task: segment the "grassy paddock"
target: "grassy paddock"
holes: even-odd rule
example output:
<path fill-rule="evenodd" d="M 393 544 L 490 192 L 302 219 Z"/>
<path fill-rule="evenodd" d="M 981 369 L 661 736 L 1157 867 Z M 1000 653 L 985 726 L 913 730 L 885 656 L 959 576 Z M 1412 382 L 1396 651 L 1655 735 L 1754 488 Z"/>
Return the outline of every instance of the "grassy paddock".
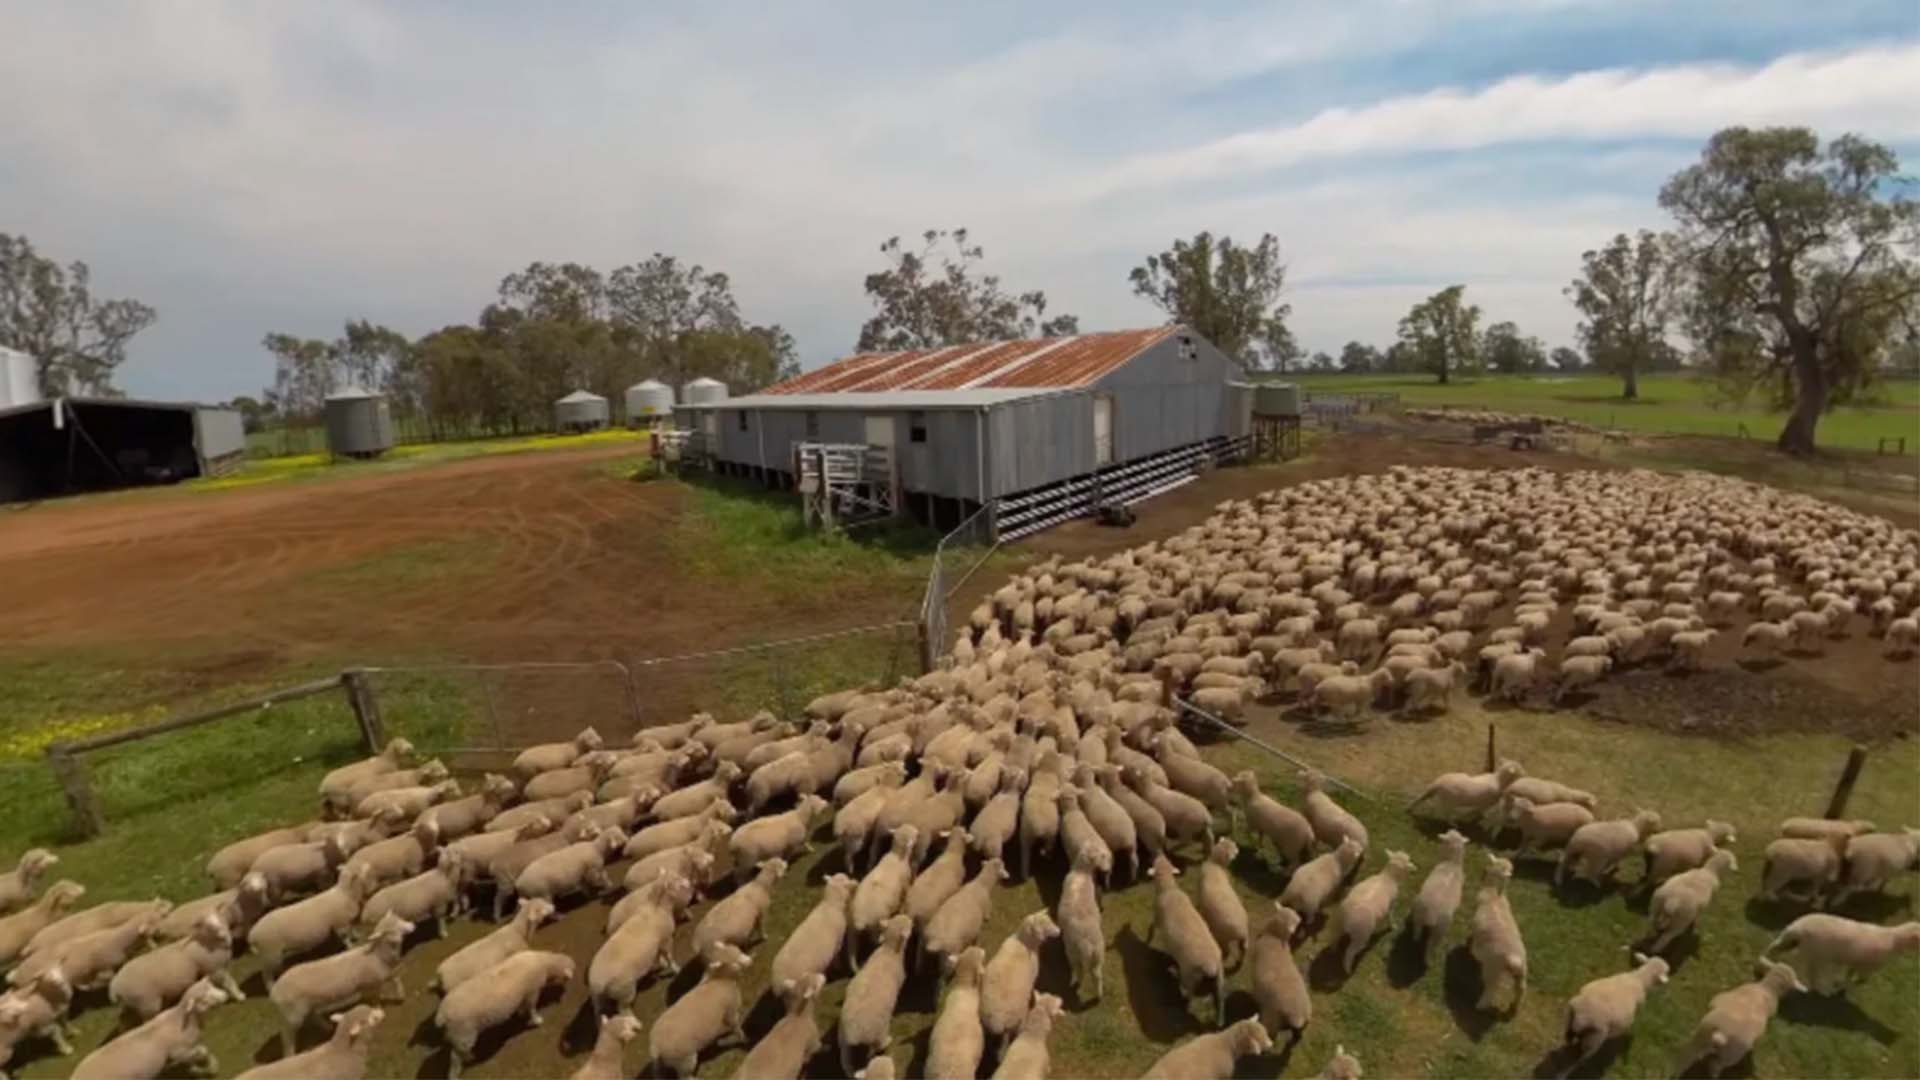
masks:
<path fill-rule="evenodd" d="M 1772 441 L 1784 425 L 1784 414 L 1768 411 L 1755 402 L 1736 404 L 1718 400 L 1713 381 L 1688 375 L 1651 375 L 1640 379 L 1638 400 L 1621 399 L 1619 378 L 1596 374 L 1565 376 L 1489 376 L 1457 378 L 1442 386 L 1430 376 L 1384 375 L 1303 375 L 1296 379 L 1308 391 L 1398 393 L 1406 406 L 1459 406 L 1559 416 L 1597 426 L 1651 433 L 1741 437 Z M 1881 404 L 1836 409 L 1821 420 L 1816 438 L 1823 447 L 1873 451 L 1880 436 L 1908 436 L 1907 454 L 1920 456 L 1920 381 L 1889 381 L 1880 387 Z"/>
<path fill-rule="evenodd" d="M 503 454 L 625 446 L 644 447 L 648 433 L 618 429 L 568 435 L 542 434 L 395 446 L 374 460 L 334 459 L 323 448 L 298 453 L 250 459 L 226 475 L 189 480 L 180 486 L 185 490 L 218 491 L 269 483 L 391 471 L 439 462 Z"/>

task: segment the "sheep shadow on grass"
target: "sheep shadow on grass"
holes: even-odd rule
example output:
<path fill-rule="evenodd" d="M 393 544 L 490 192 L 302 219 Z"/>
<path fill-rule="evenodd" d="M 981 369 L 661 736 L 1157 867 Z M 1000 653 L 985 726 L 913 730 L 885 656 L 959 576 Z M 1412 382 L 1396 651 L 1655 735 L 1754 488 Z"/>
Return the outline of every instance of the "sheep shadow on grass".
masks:
<path fill-rule="evenodd" d="M 1503 1014 L 1480 1009 L 1476 1005 L 1483 987 L 1480 969 L 1468 945 L 1463 943 L 1447 951 L 1443 970 L 1443 997 L 1456 1025 L 1471 1042 L 1479 1043 Z"/>
<path fill-rule="evenodd" d="M 1577 1078 L 1577 1080 L 1594 1080 L 1607 1074 L 1617 1060 L 1623 1056 L 1632 1043 L 1632 1034 L 1630 1030 L 1625 1036 L 1607 1040 L 1594 1055 L 1582 1061 L 1576 1060 L 1578 1048 L 1562 1044 L 1544 1055 L 1530 1074 L 1538 1080 L 1550 1080 L 1561 1077 Z"/>
<path fill-rule="evenodd" d="M 1197 1018 L 1180 985 L 1171 958 L 1152 947 L 1138 935 L 1131 924 L 1123 927 L 1114 940 L 1114 945 L 1121 957 L 1127 997 L 1142 1036 L 1153 1042 L 1167 1044 L 1210 1029 Z"/>
<path fill-rule="evenodd" d="M 1310 961 L 1306 973 L 1308 984 L 1315 991 L 1327 993 L 1336 992 L 1345 985 L 1359 965 L 1374 948 L 1379 940 L 1378 934 L 1365 944 L 1350 970 L 1343 965 L 1348 942 L 1345 933 L 1331 938 Z"/>
<path fill-rule="evenodd" d="M 1881 924 L 1902 921 L 1912 918 L 1915 898 L 1908 894 L 1894 894 L 1876 892 L 1854 894 L 1841 903 L 1829 906 L 1826 911 L 1860 921 Z"/>
<path fill-rule="evenodd" d="M 1408 920 L 1393 937 L 1386 960 L 1386 970 L 1389 984 L 1396 989 L 1404 989 L 1416 982 L 1427 973 L 1429 966 L 1423 937 L 1420 931 Z"/>
<path fill-rule="evenodd" d="M 1745 671 L 1751 674 L 1763 674 L 1777 669 L 1784 665 L 1785 661 L 1777 657 L 1762 657 L 1760 658 L 1742 658 L 1736 660 L 1736 664 Z"/>
<path fill-rule="evenodd" d="M 1790 995 L 1780 1003 L 1779 1016 L 1791 1023 L 1862 1032 L 1883 1046 L 1891 1046 L 1901 1034 L 1865 1011 L 1843 993 L 1832 995 L 1808 993 Z"/>
<path fill-rule="evenodd" d="M 595 1002 L 590 994 L 580 1004 L 561 1030 L 560 1041 L 561 1052 L 568 1057 L 590 1051 L 597 1042 L 601 1019 Z"/>
<path fill-rule="evenodd" d="M 1778 932 L 1795 919 L 1814 910 L 1804 901 L 1785 899 L 1771 899 L 1756 895 L 1747 900 L 1743 912 L 1749 922 L 1766 930 Z"/>

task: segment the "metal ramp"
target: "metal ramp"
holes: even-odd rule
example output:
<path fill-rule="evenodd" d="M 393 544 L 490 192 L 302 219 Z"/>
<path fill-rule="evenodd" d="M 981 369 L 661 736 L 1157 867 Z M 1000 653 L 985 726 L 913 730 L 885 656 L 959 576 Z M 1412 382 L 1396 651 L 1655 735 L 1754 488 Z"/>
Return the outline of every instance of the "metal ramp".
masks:
<path fill-rule="evenodd" d="M 803 520 L 811 527 L 830 529 L 855 526 L 896 517 L 902 505 L 898 473 L 892 449 L 883 445 L 807 442 L 795 445 L 795 474 L 802 499 Z"/>

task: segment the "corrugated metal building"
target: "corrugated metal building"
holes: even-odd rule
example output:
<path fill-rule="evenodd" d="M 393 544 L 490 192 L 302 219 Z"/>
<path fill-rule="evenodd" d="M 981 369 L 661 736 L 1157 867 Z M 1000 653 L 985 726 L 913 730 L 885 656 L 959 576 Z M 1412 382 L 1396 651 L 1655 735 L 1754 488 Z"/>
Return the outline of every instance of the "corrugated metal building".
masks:
<path fill-rule="evenodd" d="M 784 486 L 794 483 L 794 448 L 803 441 L 881 445 L 893 448 L 908 508 L 920 518 L 940 525 L 983 505 L 1185 448 L 1207 447 L 1247 433 L 1249 401 L 1245 391 L 1229 383 L 1237 366 L 1208 342 L 1181 326 L 851 356 L 757 393 L 706 406 L 678 405 L 680 426 L 699 432 L 718 468 Z"/>
<path fill-rule="evenodd" d="M 240 412 L 230 407 L 123 399 L 61 397 L 0 409 L 0 502 L 155 483 L 168 483 L 198 476 L 218 475 L 243 461 L 246 447 Z"/>

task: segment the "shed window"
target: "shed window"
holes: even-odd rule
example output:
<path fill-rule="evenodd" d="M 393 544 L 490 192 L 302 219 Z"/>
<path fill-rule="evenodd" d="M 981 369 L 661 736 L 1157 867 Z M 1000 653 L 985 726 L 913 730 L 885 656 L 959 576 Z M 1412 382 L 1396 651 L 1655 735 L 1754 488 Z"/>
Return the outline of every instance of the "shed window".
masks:
<path fill-rule="evenodd" d="M 738 418 L 738 427 L 740 431 L 747 431 L 749 427 L 748 413 L 744 410 L 740 410 L 737 414 Z"/>
<path fill-rule="evenodd" d="M 819 435 L 819 413 L 810 411 L 805 414 L 805 434 L 810 439 L 817 439 Z"/>
<path fill-rule="evenodd" d="M 910 443 L 925 443 L 927 439 L 926 417 L 924 412 L 916 411 L 909 413 Z"/>

